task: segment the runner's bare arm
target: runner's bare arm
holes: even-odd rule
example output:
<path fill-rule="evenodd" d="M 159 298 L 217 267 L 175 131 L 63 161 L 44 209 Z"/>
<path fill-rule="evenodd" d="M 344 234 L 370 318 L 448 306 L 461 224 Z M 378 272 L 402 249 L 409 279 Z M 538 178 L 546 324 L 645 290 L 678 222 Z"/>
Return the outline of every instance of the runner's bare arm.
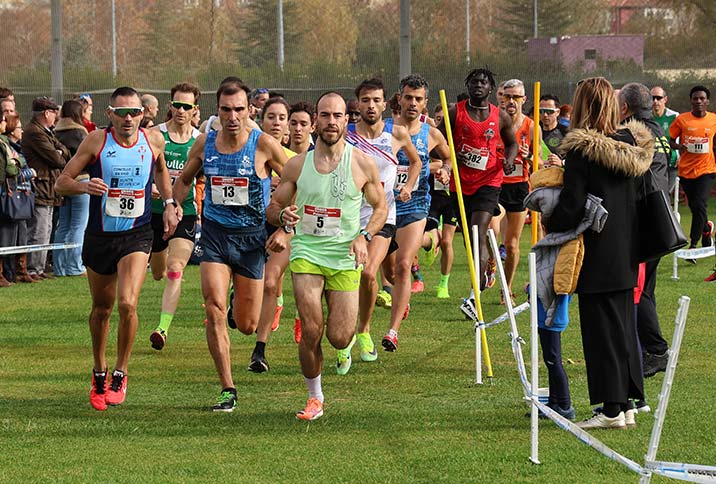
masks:
<path fill-rule="evenodd" d="M 265 169 L 265 173 L 256 172 L 259 177 L 264 178 L 269 175 L 271 169 L 280 177 L 284 166 L 288 160 L 288 158 L 285 151 L 278 141 L 272 137 L 266 134 L 262 134 L 259 138 L 259 148 L 264 155 L 269 168 Z"/>
<path fill-rule="evenodd" d="M 362 188 L 366 201 L 373 207 L 373 213 L 365 228 L 372 236 L 382 228 L 386 221 L 388 213 L 384 190 L 382 186 L 377 166 L 373 158 L 361 152 L 354 151 L 354 156 L 365 177 L 365 181 Z"/>
<path fill-rule="evenodd" d="M 365 199 L 373 207 L 373 212 L 364 230 L 371 235 L 375 234 L 382 228 L 386 221 L 388 212 L 385 197 L 385 193 L 380 182 L 380 178 L 377 166 L 372 158 L 365 154 L 354 150 L 354 161 L 359 165 L 362 181 L 362 189 Z M 368 241 L 361 232 L 351 243 L 349 253 L 355 256 L 355 263 L 357 267 L 367 261 L 368 249 Z M 360 180 L 355 180 L 357 186 L 361 186 Z"/>
<path fill-rule="evenodd" d="M 433 162 L 431 162 L 431 172 L 438 178 L 441 183 L 447 184 L 449 181 L 449 171 L 443 168 L 444 164 L 450 165 L 451 163 L 449 146 L 445 137 L 437 128 L 431 128 L 429 140 L 429 150 L 431 158 L 437 158 L 443 161 L 441 163 L 436 161 L 434 170 L 433 168 Z"/>
<path fill-rule="evenodd" d="M 512 127 L 512 121 L 509 115 L 505 111 L 501 110 L 499 112 L 499 119 L 500 135 L 504 145 L 505 159 L 503 163 L 504 172 L 507 174 L 514 172 L 514 161 L 518 151 L 518 146 Z"/>
<path fill-rule="evenodd" d="M 200 171 L 203 164 L 204 147 L 206 138 L 206 134 L 200 134 L 192 146 L 188 155 L 187 161 L 182 171 L 181 177 L 176 178 L 173 189 L 172 197 L 180 206 L 186 198 L 191 188 L 192 182 Z M 209 177 L 207 177 L 207 183 L 210 183 Z"/>
<path fill-rule="evenodd" d="M 399 201 L 405 202 L 411 199 L 411 193 L 412 189 L 419 177 L 422 167 L 422 163 L 417 151 L 412 143 L 408 130 L 402 126 L 394 125 L 393 130 L 393 136 L 397 143 L 397 149 L 402 149 L 409 161 L 409 164 L 407 180 L 396 197 Z"/>
<path fill-rule="evenodd" d="M 292 203 L 296 192 L 297 182 L 301 172 L 305 158 L 305 153 L 291 158 L 284 167 L 280 183 L 272 195 L 271 200 L 266 210 L 266 217 L 268 222 L 276 226 L 284 226 L 294 227 L 300 219 L 297 213 L 298 207 Z"/>
<path fill-rule="evenodd" d="M 97 155 L 100 151 L 104 142 L 105 130 L 97 130 L 92 132 L 83 140 L 74 156 L 67 164 L 58 178 L 55 185 L 55 190 L 61 195 L 73 195 L 86 193 L 100 196 L 106 192 L 108 188 L 105 182 L 100 178 L 93 178 L 87 183 L 77 182 L 75 179 L 88 165 L 94 163 Z"/>
<path fill-rule="evenodd" d="M 165 141 L 163 137 L 159 131 L 149 131 L 148 136 L 153 152 L 156 153 L 156 159 L 154 165 L 154 181 L 163 201 L 165 201 L 172 198 L 172 186 L 164 155 Z M 175 230 L 178 223 L 182 217 L 182 213 L 181 204 L 174 202 L 174 204 L 168 204 L 164 207 L 163 218 L 163 222 L 164 228 L 163 239 L 168 240 Z"/>

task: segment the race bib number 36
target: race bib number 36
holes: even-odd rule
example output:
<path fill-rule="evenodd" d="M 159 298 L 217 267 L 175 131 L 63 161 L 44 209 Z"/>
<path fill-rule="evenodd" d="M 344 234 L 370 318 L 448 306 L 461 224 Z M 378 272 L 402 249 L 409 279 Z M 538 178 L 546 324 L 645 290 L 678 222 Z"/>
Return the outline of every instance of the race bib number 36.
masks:
<path fill-rule="evenodd" d="M 302 220 L 302 233 L 317 236 L 337 236 L 341 234 L 341 209 L 337 208 L 330 208 L 318 207 L 310 205 L 305 205 Z"/>
<path fill-rule="evenodd" d="M 248 205 L 249 197 L 249 192 L 248 188 L 249 182 L 248 178 L 242 177 L 221 177 L 215 176 L 211 178 L 211 199 L 213 204 L 231 206 L 241 206 Z"/>
<path fill-rule="evenodd" d="M 483 171 L 486 170 L 489 159 L 489 148 L 474 148 L 466 144 L 463 144 L 461 151 L 464 157 L 464 165 L 471 168 Z"/>
<path fill-rule="evenodd" d="M 109 189 L 105 207 L 105 213 L 109 216 L 123 218 L 136 218 L 140 216 L 144 213 L 145 203 L 145 194 L 144 190 L 135 190 Z"/>

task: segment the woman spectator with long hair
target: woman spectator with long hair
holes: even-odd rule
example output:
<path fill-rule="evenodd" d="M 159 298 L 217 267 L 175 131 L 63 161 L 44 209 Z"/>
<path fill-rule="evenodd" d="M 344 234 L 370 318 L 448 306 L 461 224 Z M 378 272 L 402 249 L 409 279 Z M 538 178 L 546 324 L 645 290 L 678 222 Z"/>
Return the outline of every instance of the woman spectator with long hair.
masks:
<path fill-rule="evenodd" d="M 65 196 L 60 211 L 58 227 L 55 236 L 55 242 L 68 244 L 77 243 L 82 243 L 89 216 L 90 195 L 86 194 Z M 84 123 L 82 103 L 76 100 L 64 101 L 61 110 L 61 117 L 54 129 L 57 137 L 68 149 L 73 157 L 77 149 L 88 133 Z M 76 248 L 55 250 L 53 254 L 53 270 L 55 276 L 73 276 L 87 274 L 82 259 L 82 246 Z M 76 179 L 85 183 L 89 183 L 89 173 L 83 172 Z"/>
<path fill-rule="evenodd" d="M 649 169 L 653 154 L 653 139 L 648 129 L 637 120 L 618 127 L 619 114 L 617 101 L 611 84 L 605 78 L 588 78 L 578 84 L 573 103 L 572 129 L 560 146 L 566 152 L 564 186 L 555 210 L 543 223 L 549 232 L 563 232 L 575 228 L 583 219 L 588 195 L 599 198 L 609 215 L 600 233 L 588 230 L 584 234 L 584 259 L 576 290 L 579 295 L 579 312 L 591 404 L 603 404 L 601 411 L 579 424 L 583 428 L 620 428 L 635 424 L 635 410 L 630 406 L 629 399 L 641 400 L 644 396 L 640 354 L 637 337 L 633 297 L 638 275 L 638 220 L 636 206 L 642 175 Z"/>

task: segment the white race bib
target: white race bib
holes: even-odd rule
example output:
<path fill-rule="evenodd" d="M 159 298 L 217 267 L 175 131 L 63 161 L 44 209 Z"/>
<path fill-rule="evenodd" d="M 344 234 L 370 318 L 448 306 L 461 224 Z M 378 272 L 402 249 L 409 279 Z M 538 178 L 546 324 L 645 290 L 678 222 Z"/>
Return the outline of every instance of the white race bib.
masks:
<path fill-rule="evenodd" d="M 710 150 L 709 138 L 705 137 L 688 137 L 686 144 L 687 152 L 695 154 L 708 154 Z"/>
<path fill-rule="evenodd" d="M 514 163 L 514 168 L 512 172 L 508 174 L 503 168 L 504 176 L 513 177 L 522 177 L 524 172 L 524 164 L 520 163 Z"/>
<path fill-rule="evenodd" d="M 170 169 L 168 170 L 170 177 L 172 186 L 174 186 L 176 179 L 180 177 L 182 173 L 182 170 L 178 170 Z"/>
<path fill-rule="evenodd" d="M 435 175 L 434 180 L 434 189 L 437 191 L 449 191 L 449 185 L 443 184 Z"/>
<path fill-rule="evenodd" d="M 211 179 L 211 199 L 213 204 L 231 206 L 244 206 L 249 204 L 249 180 L 245 177 L 225 177 L 213 176 Z"/>
<path fill-rule="evenodd" d="M 397 170 L 395 184 L 395 190 L 400 191 L 406 184 L 408 180 L 408 174 L 409 166 L 401 165 L 397 165 Z M 419 185 L 420 177 L 418 177 L 411 191 L 416 191 Z"/>
<path fill-rule="evenodd" d="M 317 207 L 310 205 L 305 205 L 301 223 L 303 233 L 316 236 L 339 236 L 341 233 L 341 209 L 337 208 L 331 208 Z"/>
<path fill-rule="evenodd" d="M 486 170 L 489 159 L 489 148 L 474 148 L 464 143 L 461 150 L 464 156 L 464 165 L 471 168 L 483 171 Z"/>
<path fill-rule="evenodd" d="M 144 190 L 119 189 L 108 189 L 105 207 L 105 212 L 108 216 L 122 218 L 136 218 L 140 216 L 144 213 L 145 203 L 145 194 Z"/>

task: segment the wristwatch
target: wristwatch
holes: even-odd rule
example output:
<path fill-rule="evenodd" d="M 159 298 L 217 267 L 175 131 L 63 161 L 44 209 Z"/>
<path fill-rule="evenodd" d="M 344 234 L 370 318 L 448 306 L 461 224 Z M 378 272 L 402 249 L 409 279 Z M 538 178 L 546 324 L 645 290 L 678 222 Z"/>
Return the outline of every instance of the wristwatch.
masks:
<path fill-rule="evenodd" d="M 360 235 L 363 235 L 365 238 L 367 242 L 371 242 L 373 237 L 369 232 L 363 229 L 363 230 L 360 231 Z"/>
<path fill-rule="evenodd" d="M 295 229 L 294 228 L 287 225 L 283 225 L 282 227 L 283 231 L 287 233 L 287 234 L 291 234 L 295 233 Z"/>
<path fill-rule="evenodd" d="M 170 204 L 174 205 L 174 207 L 178 207 L 178 205 L 173 198 L 169 198 L 163 201 L 163 203 L 164 208 L 165 208 Z"/>

